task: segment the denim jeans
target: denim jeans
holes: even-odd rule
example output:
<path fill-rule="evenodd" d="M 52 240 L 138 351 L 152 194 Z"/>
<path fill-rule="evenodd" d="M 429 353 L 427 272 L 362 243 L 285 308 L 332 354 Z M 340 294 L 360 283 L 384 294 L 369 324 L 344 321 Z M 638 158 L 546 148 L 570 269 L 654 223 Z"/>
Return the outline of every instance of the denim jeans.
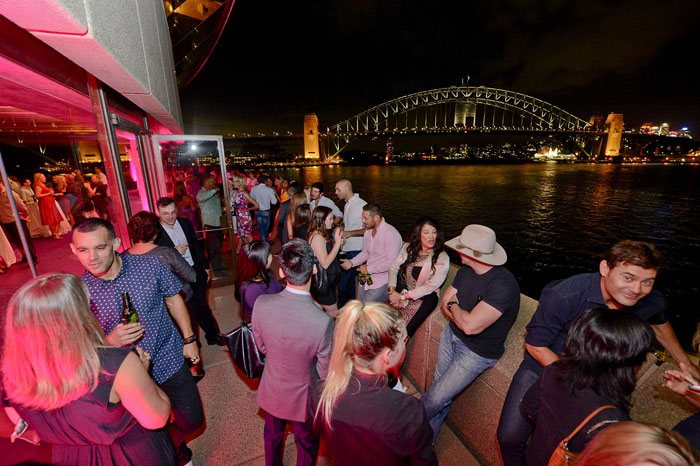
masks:
<path fill-rule="evenodd" d="M 683 436 L 693 448 L 700 449 L 700 412 L 693 415 L 678 423 L 672 430 Z"/>
<path fill-rule="evenodd" d="M 357 299 L 363 302 L 374 302 L 385 303 L 388 299 L 388 283 L 378 288 L 371 289 L 365 290 L 364 286 L 360 285 Z"/>
<path fill-rule="evenodd" d="M 281 452 L 287 421 L 276 417 L 266 412 L 265 412 L 264 435 L 265 466 L 281 466 L 283 465 Z M 291 421 L 293 425 L 294 436 L 297 447 L 297 466 L 311 466 L 315 464 L 319 449 L 319 439 L 314 435 L 311 422 L 307 422 Z"/>
<path fill-rule="evenodd" d="M 204 415 L 199 392 L 187 365 L 183 360 L 183 364 L 178 372 L 162 383 L 158 385 L 168 397 L 171 403 L 171 408 L 175 421 L 168 429 L 173 441 L 180 465 L 186 465 L 191 459 L 192 453 L 186 444 L 186 438 L 200 427 L 204 421 Z"/>
<path fill-rule="evenodd" d="M 527 440 L 533 429 L 531 422 L 521 414 L 520 409 L 521 401 L 529 389 L 539 378 L 538 374 L 522 364 L 514 375 L 505 399 L 497 431 L 497 435 L 503 461 L 505 466 L 520 466 L 525 464 L 525 451 L 527 444 Z"/>
<path fill-rule="evenodd" d="M 260 234 L 260 240 L 264 242 L 268 242 L 268 231 L 270 220 L 270 211 L 256 211 L 256 218 Z"/>
<path fill-rule="evenodd" d="M 495 365 L 498 359 L 490 359 L 482 357 L 471 351 L 454 333 L 448 323 L 443 330 L 441 335 L 433 383 L 421 399 L 424 405 L 430 425 L 433 430 L 433 445 L 436 442 L 440 428 L 448 414 L 450 406 L 454 398 L 463 390 L 479 375 L 485 370 Z"/>
<path fill-rule="evenodd" d="M 342 269 L 338 285 L 338 307 L 340 308 L 346 304 L 350 300 L 356 298 L 356 286 L 357 268 L 353 267 L 346 271 Z M 341 259 L 352 259 L 362 251 L 358 250 L 356 251 L 348 251 L 344 253 L 341 253 Z"/>

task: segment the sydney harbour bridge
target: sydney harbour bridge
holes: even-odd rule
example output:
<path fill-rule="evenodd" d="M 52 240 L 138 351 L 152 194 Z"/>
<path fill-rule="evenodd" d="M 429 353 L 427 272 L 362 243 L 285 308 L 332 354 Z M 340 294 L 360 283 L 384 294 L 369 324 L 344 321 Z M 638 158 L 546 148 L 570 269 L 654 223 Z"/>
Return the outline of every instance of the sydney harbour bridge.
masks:
<path fill-rule="evenodd" d="M 453 86 L 419 92 L 396 98 L 372 107 L 350 118 L 327 127 L 325 132 L 319 129 L 318 120 L 315 115 L 306 114 L 303 137 L 305 158 L 333 160 L 355 140 L 365 137 L 462 133 L 472 134 L 485 133 L 511 135 L 545 135 L 554 137 L 565 146 L 572 148 L 584 157 L 592 159 L 603 156 L 618 156 L 623 138 L 638 151 L 650 144 L 678 144 L 678 138 L 641 134 L 623 134 L 623 115 L 612 113 L 607 116 L 595 116 L 586 121 L 546 101 L 515 91 L 479 86 Z M 298 140 L 299 136 L 275 138 L 252 138 L 262 145 L 293 139 Z M 687 139 L 688 151 L 697 149 L 698 143 Z"/>

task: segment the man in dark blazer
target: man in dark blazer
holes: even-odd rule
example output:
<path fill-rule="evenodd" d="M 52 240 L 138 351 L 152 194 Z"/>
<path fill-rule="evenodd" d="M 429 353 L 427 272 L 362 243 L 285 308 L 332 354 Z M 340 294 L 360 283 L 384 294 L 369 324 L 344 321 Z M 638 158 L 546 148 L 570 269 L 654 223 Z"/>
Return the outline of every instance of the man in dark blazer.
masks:
<path fill-rule="evenodd" d="M 308 243 L 299 239 L 292 239 L 283 246 L 279 256 L 280 276 L 287 279 L 287 287 L 279 293 L 262 295 L 255 301 L 252 317 L 252 329 L 257 346 L 266 356 L 266 364 L 258 390 L 256 402 L 265 412 L 264 442 L 266 466 L 282 465 L 281 449 L 287 421 L 292 421 L 297 450 L 297 466 L 315 465 L 319 447 L 318 439 L 312 432 L 312 420 L 307 418 L 307 407 L 310 384 L 318 377 L 325 378 L 327 374 L 332 343 L 333 319 L 314 302 L 310 295 L 311 276 L 315 271 L 313 251 Z"/>
<path fill-rule="evenodd" d="M 205 336 L 209 345 L 226 345 L 225 339 L 220 333 L 218 324 L 207 301 L 208 263 L 197 239 L 194 227 L 191 221 L 185 218 L 177 218 L 178 208 L 173 198 L 164 197 L 157 200 L 157 208 L 162 230 L 154 242 L 159 245 L 172 247 L 176 249 L 196 272 L 197 278 L 193 284 L 196 306 L 196 315 L 191 317 L 193 328 L 197 336 L 199 325 L 205 332 Z"/>

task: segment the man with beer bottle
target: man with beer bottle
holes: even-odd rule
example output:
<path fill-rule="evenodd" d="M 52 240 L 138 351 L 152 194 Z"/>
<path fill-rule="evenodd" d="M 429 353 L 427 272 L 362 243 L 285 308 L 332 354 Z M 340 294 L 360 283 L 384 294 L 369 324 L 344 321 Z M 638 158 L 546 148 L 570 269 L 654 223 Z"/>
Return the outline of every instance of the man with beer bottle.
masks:
<path fill-rule="evenodd" d="M 179 293 L 182 285 L 179 279 L 168 270 L 158 258 L 146 255 L 121 254 L 115 253 L 121 244 L 111 223 L 101 218 L 89 218 L 75 225 L 72 232 L 71 249 L 87 271 L 81 277 L 90 291 L 91 307 L 107 336 L 107 341 L 114 346 L 129 346 L 135 344 L 150 354 L 153 363 L 152 377 L 169 398 L 176 422 L 169 428 L 178 456 L 179 463 L 185 466 L 191 459 L 192 454 L 184 440 L 202 425 L 204 418 L 199 392 L 184 358 L 195 363 L 199 361 L 199 350 L 186 307 Z M 130 309 L 127 324 L 122 321 L 124 303 L 132 305 L 136 312 L 133 320 Z M 128 299 L 122 297 L 122 293 L 128 293 Z"/>

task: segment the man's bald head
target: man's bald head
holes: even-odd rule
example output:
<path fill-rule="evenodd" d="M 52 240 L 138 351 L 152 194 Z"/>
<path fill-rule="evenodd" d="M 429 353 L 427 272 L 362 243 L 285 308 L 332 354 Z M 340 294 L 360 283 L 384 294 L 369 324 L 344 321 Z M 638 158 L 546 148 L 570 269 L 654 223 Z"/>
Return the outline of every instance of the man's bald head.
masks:
<path fill-rule="evenodd" d="M 347 179 L 340 179 L 336 184 L 335 188 L 335 192 L 338 198 L 344 200 L 349 200 L 354 195 L 352 187 L 352 183 Z"/>

